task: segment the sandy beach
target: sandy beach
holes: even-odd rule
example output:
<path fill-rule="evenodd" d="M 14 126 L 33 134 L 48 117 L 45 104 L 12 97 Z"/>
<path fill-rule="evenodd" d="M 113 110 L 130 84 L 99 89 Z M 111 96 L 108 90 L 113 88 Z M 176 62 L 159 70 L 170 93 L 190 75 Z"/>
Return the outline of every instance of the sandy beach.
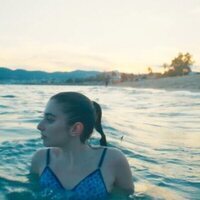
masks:
<path fill-rule="evenodd" d="M 176 90 L 183 90 L 195 92 L 200 92 L 200 74 L 193 74 L 191 75 L 175 77 L 158 78 L 144 79 L 136 81 L 132 81 L 124 82 L 116 84 L 116 86 L 134 87 L 137 88 L 150 88 L 157 89 Z"/>

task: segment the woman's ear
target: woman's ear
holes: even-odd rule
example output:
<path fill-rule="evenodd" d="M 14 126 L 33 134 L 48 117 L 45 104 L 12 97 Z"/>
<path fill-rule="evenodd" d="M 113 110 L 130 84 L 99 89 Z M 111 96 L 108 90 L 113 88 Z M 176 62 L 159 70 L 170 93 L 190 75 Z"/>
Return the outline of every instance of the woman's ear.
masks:
<path fill-rule="evenodd" d="M 83 123 L 79 122 L 76 122 L 71 128 L 71 136 L 80 136 L 82 134 L 84 127 Z"/>

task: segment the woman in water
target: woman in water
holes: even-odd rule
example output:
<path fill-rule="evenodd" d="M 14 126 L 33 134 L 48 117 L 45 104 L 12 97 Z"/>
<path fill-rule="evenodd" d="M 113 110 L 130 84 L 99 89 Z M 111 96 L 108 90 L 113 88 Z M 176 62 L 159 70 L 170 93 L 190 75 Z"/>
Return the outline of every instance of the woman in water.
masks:
<path fill-rule="evenodd" d="M 38 175 L 41 189 L 41 196 L 49 199 L 92 200 L 101 200 L 108 199 L 110 194 L 114 188 L 118 188 L 127 196 L 133 194 L 134 190 L 131 172 L 129 165 L 126 158 L 121 151 L 117 150 L 116 148 L 106 147 L 106 139 L 101 126 L 101 109 L 98 103 L 92 101 L 82 94 L 75 92 L 62 92 L 51 97 L 47 105 L 44 113 L 44 117 L 37 127 L 40 130 L 43 143 L 48 149 L 41 149 L 34 154 L 32 161 L 31 172 Z M 94 128 L 101 134 L 100 147 L 91 147 L 87 142 L 91 135 Z"/>

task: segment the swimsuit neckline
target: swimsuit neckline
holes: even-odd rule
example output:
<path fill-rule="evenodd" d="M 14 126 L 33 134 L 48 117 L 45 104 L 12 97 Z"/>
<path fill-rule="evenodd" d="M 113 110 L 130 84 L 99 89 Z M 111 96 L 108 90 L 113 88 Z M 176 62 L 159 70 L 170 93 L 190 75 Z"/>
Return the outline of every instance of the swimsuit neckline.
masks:
<path fill-rule="evenodd" d="M 100 174 L 102 178 L 104 185 L 105 188 L 107 193 L 108 193 L 103 177 L 101 172 L 100 168 L 98 168 L 89 173 L 89 174 L 82 179 L 70 189 L 65 188 L 55 173 L 49 166 L 46 166 L 40 176 L 41 177 L 46 170 L 50 170 L 49 171 L 54 177 L 57 181 L 59 185 L 60 185 L 63 190 L 68 191 L 72 191 L 76 189 L 80 184 L 90 176 L 99 171 Z"/>

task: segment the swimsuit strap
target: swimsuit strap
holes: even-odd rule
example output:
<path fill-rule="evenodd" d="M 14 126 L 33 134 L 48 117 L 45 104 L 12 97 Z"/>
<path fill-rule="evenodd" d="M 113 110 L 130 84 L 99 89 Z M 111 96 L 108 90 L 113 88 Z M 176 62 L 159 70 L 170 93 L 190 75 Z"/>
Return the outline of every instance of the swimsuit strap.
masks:
<path fill-rule="evenodd" d="M 46 166 L 48 166 L 50 162 L 50 149 L 48 147 L 46 155 Z"/>
<path fill-rule="evenodd" d="M 101 156 L 98 166 L 99 169 L 101 167 L 104 160 L 107 148 L 104 148 L 104 149 Z"/>

